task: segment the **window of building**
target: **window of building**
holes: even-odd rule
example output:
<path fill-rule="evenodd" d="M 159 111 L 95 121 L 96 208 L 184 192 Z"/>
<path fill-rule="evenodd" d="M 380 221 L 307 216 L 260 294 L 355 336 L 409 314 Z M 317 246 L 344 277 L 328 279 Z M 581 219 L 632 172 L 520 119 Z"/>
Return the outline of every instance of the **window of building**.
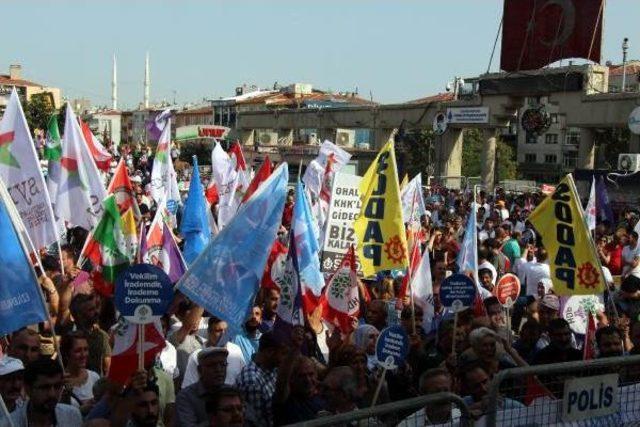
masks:
<path fill-rule="evenodd" d="M 556 124 L 557 124 L 559 120 L 558 118 L 558 114 L 557 113 L 553 113 L 551 114 L 550 115 L 551 123 Z"/>
<path fill-rule="evenodd" d="M 537 161 L 537 157 L 535 153 L 526 153 L 525 156 L 525 162 L 530 163 L 536 163 Z"/>
<path fill-rule="evenodd" d="M 546 154 L 545 157 L 545 163 L 548 163 L 553 164 L 557 163 L 557 155 L 553 154 Z"/>
<path fill-rule="evenodd" d="M 527 133 L 525 137 L 525 143 L 528 144 L 535 144 L 538 142 L 538 138 L 536 134 L 531 133 Z"/>
<path fill-rule="evenodd" d="M 557 144 L 558 142 L 558 134 L 546 134 L 545 137 L 545 144 Z"/>
<path fill-rule="evenodd" d="M 566 133 L 565 138 L 565 144 L 568 145 L 579 145 L 580 139 L 580 130 L 577 128 L 569 128 Z"/>
<path fill-rule="evenodd" d="M 563 166 L 566 168 L 575 168 L 577 165 L 577 152 L 569 152 L 563 154 Z"/>

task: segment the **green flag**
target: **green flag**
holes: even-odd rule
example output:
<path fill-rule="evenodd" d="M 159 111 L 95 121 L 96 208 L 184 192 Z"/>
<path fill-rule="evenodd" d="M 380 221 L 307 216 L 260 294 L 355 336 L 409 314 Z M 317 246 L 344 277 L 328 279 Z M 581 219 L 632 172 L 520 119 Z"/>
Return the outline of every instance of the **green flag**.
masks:
<path fill-rule="evenodd" d="M 62 151 L 60 134 L 58 124 L 58 118 L 57 114 L 53 114 L 49 120 L 47 125 L 47 129 L 46 142 L 44 150 L 44 159 L 49 160 L 55 161 L 59 161 L 61 157 Z"/>
<path fill-rule="evenodd" d="M 104 212 L 100 221 L 96 226 L 82 252 L 82 258 L 91 260 L 94 269 L 102 272 L 102 277 L 106 283 L 113 284 L 118 274 L 129 266 L 129 261 L 126 240 L 124 235 L 122 219 L 117 206 L 114 195 L 110 195 L 103 201 Z"/>

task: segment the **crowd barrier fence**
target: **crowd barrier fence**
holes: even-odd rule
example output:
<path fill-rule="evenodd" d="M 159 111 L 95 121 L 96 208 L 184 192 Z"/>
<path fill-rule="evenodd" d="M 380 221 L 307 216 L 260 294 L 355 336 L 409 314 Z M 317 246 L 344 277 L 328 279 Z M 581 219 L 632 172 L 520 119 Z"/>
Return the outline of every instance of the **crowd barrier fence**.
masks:
<path fill-rule="evenodd" d="M 385 404 L 341 414 L 317 418 L 304 422 L 290 425 L 289 427 L 319 427 L 364 426 L 368 427 L 389 426 L 415 427 L 430 426 L 454 426 L 471 427 L 470 416 L 467 406 L 459 396 L 451 393 L 437 393 Z M 438 412 L 450 410 L 451 421 L 440 423 L 432 423 L 425 416 L 424 408 L 428 406 Z"/>
<path fill-rule="evenodd" d="M 640 426 L 640 355 L 638 356 L 626 356 L 507 369 L 497 373 L 490 384 L 485 417 L 482 424 L 488 426 L 543 426 L 547 425 L 586 426 L 598 425 L 611 426 Z"/>

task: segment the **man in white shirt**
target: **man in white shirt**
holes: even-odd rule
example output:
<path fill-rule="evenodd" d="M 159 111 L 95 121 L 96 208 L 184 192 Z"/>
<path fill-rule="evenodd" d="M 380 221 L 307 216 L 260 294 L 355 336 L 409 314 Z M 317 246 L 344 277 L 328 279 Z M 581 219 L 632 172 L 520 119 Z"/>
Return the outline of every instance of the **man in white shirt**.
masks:
<path fill-rule="evenodd" d="M 449 403 L 438 402 L 440 403 L 427 405 L 423 408 L 406 418 L 398 424 L 398 427 L 421 426 L 436 424 L 451 425 L 456 424 L 459 420 L 461 416 L 460 410 L 454 407 Z M 420 391 L 422 395 L 426 395 L 438 393 L 450 393 L 452 389 L 452 380 L 448 371 L 444 368 L 436 368 L 425 371 L 421 376 L 419 382 Z"/>
<path fill-rule="evenodd" d="M 545 278 L 550 278 L 550 269 L 547 262 L 548 256 L 546 249 L 540 248 L 537 254 L 536 261 L 532 261 L 521 264 L 518 267 L 518 276 L 523 284 L 526 286 L 526 295 L 536 296 L 538 293 L 538 283 Z M 531 249 L 528 248 L 524 250 L 523 258 L 527 258 L 530 254 Z"/>
<path fill-rule="evenodd" d="M 239 346 L 227 340 L 225 336 L 227 331 L 228 326 L 226 322 L 212 315 L 209 320 L 209 328 L 208 326 L 209 336 L 205 347 L 224 347 L 228 350 L 225 384 L 230 385 L 235 384 L 236 379 L 242 369 L 247 363 Z M 184 389 L 199 381 L 198 366 L 198 355 L 201 350 L 195 350 L 189 357 L 182 383 L 181 388 Z"/>
<path fill-rule="evenodd" d="M 481 243 L 490 238 L 495 238 L 494 223 L 492 219 L 488 218 L 486 219 L 485 219 L 483 228 L 478 232 L 478 238 L 480 242 Z"/>
<path fill-rule="evenodd" d="M 59 403 L 60 398 L 64 384 L 62 368 L 59 363 L 47 358 L 43 358 L 27 365 L 24 375 L 24 380 L 28 399 L 26 403 L 11 413 L 11 420 L 14 427 L 22 427 L 42 425 L 64 426 L 69 427 L 82 426 L 82 418 L 78 409 L 73 406 Z"/>
<path fill-rule="evenodd" d="M 638 246 L 638 234 L 636 231 L 632 231 L 629 236 L 629 241 L 628 245 L 624 246 L 622 252 L 623 264 L 624 262 L 622 276 L 625 277 L 631 274 L 640 278 L 640 249 Z"/>

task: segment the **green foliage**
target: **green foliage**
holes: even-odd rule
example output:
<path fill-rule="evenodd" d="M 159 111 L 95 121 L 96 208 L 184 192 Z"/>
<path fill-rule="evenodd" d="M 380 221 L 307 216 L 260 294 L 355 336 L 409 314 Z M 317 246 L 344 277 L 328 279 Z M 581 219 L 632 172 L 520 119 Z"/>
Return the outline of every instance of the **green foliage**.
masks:
<path fill-rule="evenodd" d="M 480 176 L 481 172 L 481 153 L 485 142 L 483 132 L 479 129 L 466 129 L 463 138 L 462 161 L 462 175 L 467 177 L 472 176 Z M 496 159 L 496 164 L 498 171 L 498 181 L 510 179 L 515 179 L 517 175 L 517 162 L 515 149 L 500 138 L 498 137 Z"/>
<path fill-rule="evenodd" d="M 198 163 L 200 166 L 205 165 L 211 165 L 211 152 L 213 148 L 212 142 L 204 142 L 186 141 L 180 143 L 180 160 L 187 162 L 191 164 L 193 155 L 196 155 L 198 159 Z"/>
<path fill-rule="evenodd" d="M 435 157 L 434 146 L 434 133 L 430 130 L 418 130 L 407 132 L 404 136 L 402 142 L 402 148 L 405 153 L 404 171 L 409 177 L 413 177 L 419 173 L 423 174 L 423 183 L 426 184 L 428 176 L 433 174 Z"/>
<path fill-rule="evenodd" d="M 46 130 L 48 121 L 50 119 L 51 115 L 55 113 L 55 107 L 54 109 L 52 94 L 48 92 L 43 92 L 32 96 L 25 106 L 25 114 L 27 122 L 32 133 L 37 129 Z"/>
<path fill-rule="evenodd" d="M 626 128 L 608 128 L 600 129 L 594 134 L 594 138 L 596 146 L 596 168 L 613 170 L 617 169 L 618 157 L 619 154 L 629 152 L 629 141 L 631 137 L 630 130 Z"/>

